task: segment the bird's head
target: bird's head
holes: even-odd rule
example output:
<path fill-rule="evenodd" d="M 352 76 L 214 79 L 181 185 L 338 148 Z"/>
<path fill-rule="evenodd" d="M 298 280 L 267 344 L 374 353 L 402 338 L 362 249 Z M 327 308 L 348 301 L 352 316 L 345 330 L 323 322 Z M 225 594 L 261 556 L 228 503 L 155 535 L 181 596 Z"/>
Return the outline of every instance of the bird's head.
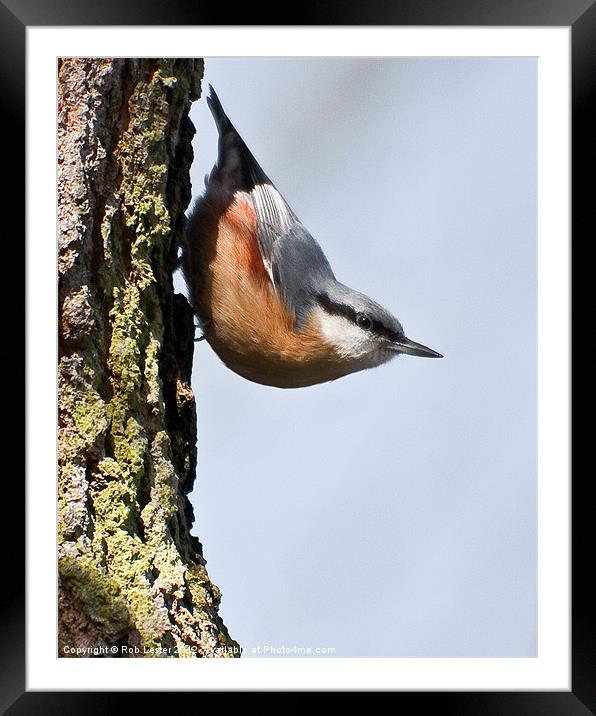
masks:
<path fill-rule="evenodd" d="M 322 334 L 326 341 L 333 346 L 340 359 L 354 364 L 355 369 L 371 368 L 381 364 L 402 353 L 422 357 L 441 358 L 441 354 L 407 338 L 399 321 L 388 311 L 367 296 L 334 281 L 318 294 L 316 310 Z"/>

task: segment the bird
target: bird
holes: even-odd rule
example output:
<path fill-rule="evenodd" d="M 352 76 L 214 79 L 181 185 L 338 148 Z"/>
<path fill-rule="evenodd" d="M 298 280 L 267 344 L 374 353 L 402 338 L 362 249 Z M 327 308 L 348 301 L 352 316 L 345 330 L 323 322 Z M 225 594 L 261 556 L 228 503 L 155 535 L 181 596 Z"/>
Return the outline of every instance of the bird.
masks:
<path fill-rule="evenodd" d="M 322 249 L 263 170 L 228 117 L 215 90 L 210 84 L 206 100 L 218 130 L 218 157 L 210 173 L 205 176 L 205 191 L 193 204 L 188 217 L 183 239 L 181 265 L 191 304 L 207 342 L 227 367 L 249 381 L 279 388 L 300 388 L 335 380 L 355 372 L 376 367 L 402 354 L 423 357 L 442 358 L 441 354 L 406 337 L 401 323 L 387 310 L 370 298 L 338 281 Z"/>

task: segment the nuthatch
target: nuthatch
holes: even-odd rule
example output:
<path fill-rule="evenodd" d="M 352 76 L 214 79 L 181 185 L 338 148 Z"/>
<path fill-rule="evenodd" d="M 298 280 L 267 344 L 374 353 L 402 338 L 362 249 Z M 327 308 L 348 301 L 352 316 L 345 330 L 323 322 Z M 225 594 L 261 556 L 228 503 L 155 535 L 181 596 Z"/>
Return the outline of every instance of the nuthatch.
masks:
<path fill-rule="evenodd" d="M 257 383 L 286 388 L 302 387 L 336 379 L 353 372 L 377 366 L 402 353 L 424 357 L 443 357 L 436 352 L 407 338 L 399 321 L 390 313 L 368 297 L 338 282 L 320 246 L 305 228 L 259 165 L 225 113 L 212 86 L 207 100 L 219 133 L 218 159 L 206 181 L 205 193 L 196 202 L 189 217 L 183 250 L 182 265 L 192 304 L 207 341 L 225 364 L 238 374 Z"/>

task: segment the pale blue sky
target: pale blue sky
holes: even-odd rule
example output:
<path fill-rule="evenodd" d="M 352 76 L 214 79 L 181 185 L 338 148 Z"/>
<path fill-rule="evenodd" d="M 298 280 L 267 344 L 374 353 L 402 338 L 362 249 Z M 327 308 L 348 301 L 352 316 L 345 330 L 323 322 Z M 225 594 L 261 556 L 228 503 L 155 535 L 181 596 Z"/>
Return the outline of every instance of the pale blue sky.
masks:
<path fill-rule="evenodd" d="M 205 81 L 214 85 L 228 114 L 266 172 L 325 251 L 339 279 L 379 301 L 400 319 L 408 336 L 446 355 L 439 361 L 405 356 L 381 367 L 309 389 L 281 390 L 253 384 L 228 371 L 205 342 L 196 345 L 194 379 L 199 425 L 199 465 L 193 502 L 210 575 L 223 591 L 221 615 L 248 657 L 256 647 L 333 647 L 337 656 L 433 657 L 528 656 L 536 655 L 536 62 L 531 59 L 206 59 Z M 216 155 L 216 132 L 203 98 L 190 112 L 197 131 L 192 194 L 199 194 Z"/>

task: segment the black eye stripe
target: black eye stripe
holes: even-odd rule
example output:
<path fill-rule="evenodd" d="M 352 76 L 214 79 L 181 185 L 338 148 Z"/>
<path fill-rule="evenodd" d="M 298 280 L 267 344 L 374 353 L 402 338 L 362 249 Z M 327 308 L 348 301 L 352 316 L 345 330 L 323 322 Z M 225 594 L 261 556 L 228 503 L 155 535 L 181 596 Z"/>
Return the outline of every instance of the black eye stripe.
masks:
<path fill-rule="evenodd" d="M 342 316 L 346 318 L 357 325 L 358 317 L 362 315 L 354 310 L 351 306 L 344 304 L 335 302 L 325 293 L 321 293 L 318 297 L 319 302 L 322 307 L 330 313 Z M 393 341 L 399 339 L 400 335 L 386 326 L 380 321 L 369 316 L 367 316 L 371 322 L 371 327 L 366 329 L 380 336 L 385 337 Z"/>
<path fill-rule="evenodd" d="M 318 297 L 320 305 L 330 313 L 343 316 L 355 323 L 356 322 L 357 312 L 351 307 L 345 304 L 333 302 L 326 293 L 321 293 Z"/>

